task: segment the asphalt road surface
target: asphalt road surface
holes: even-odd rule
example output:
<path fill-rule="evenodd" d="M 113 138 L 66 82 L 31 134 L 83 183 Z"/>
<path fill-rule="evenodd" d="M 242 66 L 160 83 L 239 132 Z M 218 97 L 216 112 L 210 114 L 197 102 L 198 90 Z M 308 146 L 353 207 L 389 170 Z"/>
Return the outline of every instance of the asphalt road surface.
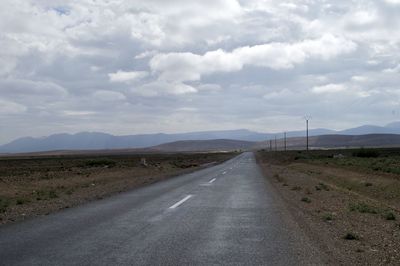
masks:
<path fill-rule="evenodd" d="M 220 165 L 219 165 L 157 183 L 125 193 L 46 216 L 0 227 L 0 265 L 312 265 L 323 265 L 320 254 L 291 219 L 282 204 L 256 164 L 253 153 L 244 153 Z"/>

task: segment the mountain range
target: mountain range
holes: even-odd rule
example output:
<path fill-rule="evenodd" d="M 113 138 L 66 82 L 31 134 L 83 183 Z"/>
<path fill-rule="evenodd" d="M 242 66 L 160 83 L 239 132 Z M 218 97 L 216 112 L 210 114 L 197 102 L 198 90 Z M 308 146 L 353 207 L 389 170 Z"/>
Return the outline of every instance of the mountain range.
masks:
<path fill-rule="evenodd" d="M 164 133 L 119 136 L 98 132 L 84 132 L 73 134 L 56 134 L 44 137 L 37 138 L 29 137 L 20 138 L 0 146 L 0 153 L 10 153 L 33 152 L 57 150 L 95 150 L 147 148 L 177 141 L 176 145 L 182 145 L 186 147 L 191 144 L 183 141 L 196 140 L 196 141 L 213 140 L 224 140 L 221 147 L 228 147 L 229 140 L 243 141 L 235 143 L 234 148 L 248 147 L 249 142 L 260 142 L 275 139 L 275 135 L 279 140 L 283 136 L 283 132 L 279 133 L 261 133 L 243 129 L 238 130 L 211 131 L 170 134 L 162 134 Z M 355 135 L 378 134 L 400 134 L 400 122 L 394 122 L 384 126 L 366 125 L 339 131 L 321 128 L 309 130 L 309 136 L 332 135 Z M 300 131 L 291 131 L 286 133 L 288 138 L 297 138 L 305 136 L 305 130 Z M 166 146 L 161 146 L 159 150 L 167 150 Z M 201 141 L 192 146 L 200 147 Z M 207 142 L 207 145 L 213 145 L 212 142 Z M 206 146 L 206 141 L 202 143 Z M 187 150 L 191 148 L 181 148 Z M 173 147 L 169 146 L 170 150 Z"/>

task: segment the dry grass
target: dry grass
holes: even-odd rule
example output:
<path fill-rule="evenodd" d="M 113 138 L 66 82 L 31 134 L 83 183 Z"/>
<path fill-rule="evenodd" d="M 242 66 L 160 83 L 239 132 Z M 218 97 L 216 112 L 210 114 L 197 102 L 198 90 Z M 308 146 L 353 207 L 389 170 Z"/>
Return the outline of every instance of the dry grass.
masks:
<path fill-rule="evenodd" d="M 350 150 L 300 152 L 296 151 L 284 152 L 258 152 L 257 158 L 265 173 L 287 204 L 289 209 L 308 234 L 331 259 L 331 265 L 400 265 L 400 225 L 396 219 L 400 214 L 400 176 L 397 172 L 400 167 L 400 149 L 382 149 L 375 152 L 363 152 L 362 157 Z M 281 186 L 276 177 L 285 181 L 288 187 Z M 385 166 L 374 170 L 375 165 Z M 378 155 L 378 157 L 370 157 L 369 154 Z M 299 187 L 303 189 L 293 189 Z"/>

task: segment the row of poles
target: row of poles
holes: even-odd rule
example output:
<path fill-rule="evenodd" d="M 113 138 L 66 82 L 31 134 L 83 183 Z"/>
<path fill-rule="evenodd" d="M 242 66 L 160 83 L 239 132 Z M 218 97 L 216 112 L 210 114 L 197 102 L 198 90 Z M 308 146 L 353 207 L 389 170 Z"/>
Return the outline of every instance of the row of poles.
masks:
<path fill-rule="evenodd" d="M 309 118 L 306 118 L 306 149 L 308 152 L 309 148 Z M 287 134 L 288 133 L 284 132 L 284 151 L 288 150 L 287 149 Z M 275 135 L 274 146 L 274 150 L 277 151 L 277 138 Z M 272 141 L 271 139 L 270 142 L 270 149 L 272 152 L 272 145 L 273 147 Z"/>

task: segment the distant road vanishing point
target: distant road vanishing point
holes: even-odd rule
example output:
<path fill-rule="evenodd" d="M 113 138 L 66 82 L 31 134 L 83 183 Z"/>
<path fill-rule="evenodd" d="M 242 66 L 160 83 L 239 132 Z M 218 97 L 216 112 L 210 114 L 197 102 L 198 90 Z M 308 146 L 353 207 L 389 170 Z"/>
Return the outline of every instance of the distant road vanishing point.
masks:
<path fill-rule="evenodd" d="M 0 265 L 6 265 L 319 265 L 324 264 L 320 253 L 302 232 L 285 209 L 283 204 L 259 169 L 252 153 L 244 153 L 222 164 L 167 180 L 121 194 L 56 213 L 0 227 Z"/>

